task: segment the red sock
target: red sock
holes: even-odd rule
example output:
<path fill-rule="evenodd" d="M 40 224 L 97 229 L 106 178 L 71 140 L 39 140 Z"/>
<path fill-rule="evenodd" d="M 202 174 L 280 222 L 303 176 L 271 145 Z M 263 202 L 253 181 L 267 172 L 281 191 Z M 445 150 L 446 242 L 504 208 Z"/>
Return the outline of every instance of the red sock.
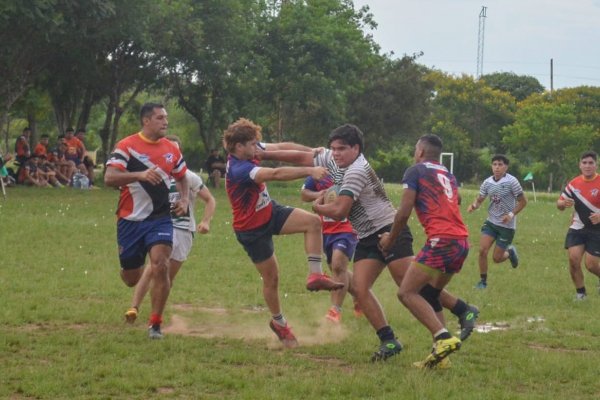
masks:
<path fill-rule="evenodd" d="M 152 313 L 150 317 L 149 324 L 152 325 L 160 325 L 162 322 L 162 316 L 158 314 Z"/>

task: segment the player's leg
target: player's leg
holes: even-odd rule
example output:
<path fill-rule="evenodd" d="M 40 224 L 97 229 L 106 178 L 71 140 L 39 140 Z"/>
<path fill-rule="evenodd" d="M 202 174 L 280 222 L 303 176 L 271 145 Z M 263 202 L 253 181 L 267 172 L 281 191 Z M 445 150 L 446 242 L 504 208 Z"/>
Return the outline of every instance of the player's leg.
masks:
<path fill-rule="evenodd" d="M 278 289 L 278 263 L 274 254 L 270 257 L 263 261 L 255 263 L 256 268 L 261 276 L 263 284 L 263 296 L 272 317 L 270 323 L 270 327 L 284 346 L 289 348 L 297 346 L 298 343 L 281 311 Z"/>
<path fill-rule="evenodd" d="M 169 259 L 171 251 L 171 246 L 166 244 L 158 243 L 152 246 L 149 251 L 150 265 L 150 280 L 152 283 L 150 288 L 151 300 L 151 312 L 149 324 L 150 324 L 149 336 L 154 339 L 163 338 L 159 328 L 162 323 L 162 318 L 166 304 L 170 291 L 171 284 L 169 278 Z"/>
<path fill-rule="evenodd" d="M 283 207 L 278 205 L 274 205 L 273 210 L 273 218 L 275 218 L 275 232 L 278 234 L 285 234 L 304 233 L 304 246 L 308 261 L 309 273 L 307 284 L 307 289 L 312 291 L 325 290 L 336 290 L 342 288 L 344 284 L 331 279 L 323 273 L 322 264 L 322 232 L 321 221 L 317 215 L 298 208 Z"/>
<path fill-rule="evenodd" d="M 587 270 L 598 277 L 600 277 L 600 257 L 597 256 L 600 254 L 600 234 L 586 233 L 585 254 L 585 265 Z"/>
<path fill-rule="evenodd" d="M 146 249 L 144 241 L 145 227 L 141 222 L 130 221 L 123 219 L 119 219 L 117 223 L 117 242 L 119 249 L 119 260 L 121 268 L 120 273 L 121 278 L 128 287 L 134 287 L 142 277 L 146 254 Z"/>
<path fill-rule="evenodd" d="M 151 274 L 150 276 L 151 269 L 149 264 L 143 268 L 143 272 L 141 277 L 135 286 L 130 308 L 126 311 L 124 315 L 125 321 L 131 324 L 135 322 L 137 318 L 140 306 L 145 296 L 149 289 L 151 281 Z"/>
<path fill-rule="evenodd" d="M 476 284 L 476 288 L 484 289 L 487 287 L 488 267 L 488 254 L 490 249 L 494 243 L 496 239 L 496 234 L 492 231 L 487 228 L 487 225 L 484 224 L 480 238 L 478 254 L 478 261 L 480 277 L 480 281 Z"/>
<path fill-rule="evenodd" d="M 577 293 L 577 299 L 583 299 L 586 295 L 585 284 L 583 276 L 583 272 L 581 269 L 581 263 L 585 249 L 583 244 L 575 246 L 572 246 L 567 249 L 567 252 L 569 256 L 569 272 Z"/>
<path fill-rule="evenodd" d="M 332 274 L 332 278 L 336 281 L 344 284 L 344 287 L 338 290 L 331 292 L 331 306 L 326 317 L 333 322 L 341 322 L 342 306 L 351 283 L 351 274 L 348 270 L 349 259 L 347 254 L 345 254 L 343 250 L 339 248 L 334 248 L 331 252 L 331 261 L 329 264 Z"/>

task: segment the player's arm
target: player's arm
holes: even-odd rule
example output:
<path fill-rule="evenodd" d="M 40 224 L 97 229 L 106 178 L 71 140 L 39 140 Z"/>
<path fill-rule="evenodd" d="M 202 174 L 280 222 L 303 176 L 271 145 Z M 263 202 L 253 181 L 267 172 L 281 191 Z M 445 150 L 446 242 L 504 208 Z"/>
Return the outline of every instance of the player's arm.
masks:
<path fill-rule="evenodd" d="M 574 200 L 570 198 L 565 196 L 563 192 L 557 201 L 556 205 L 559 210 L 562 211 L 566 208 L 571 207 L 574 205 Z"/>
<path fill-rule="evenodd" d="M 506 213 L 508 214 L 503 215 L 502 220 L 505 223 L 509 223 L 515 216 L 517 214 L 526 206 L 527 202 L 527 200 L 523 192 L 517 197 L 517 203 L 515 208 L 513 211 Z"/>
<path fill-rule="evenodd" d="M 111 187 L 117 187 L 124 186 L 131 183 L 139 181 L 140 182 L 147 182 L 153 185 L 160 184 L 163 180 L 159 173 L 156 171 L 156 167 L 151 168 L 144 171 L 135 172 L 125 171 L 113 166 L 108 165 L 106 169 L 104 180 L 105 185 Z"/>
<path fill-rule="evenodd" d="M 387 251 L 391 245 L 395 242 L 401 231 L 406 227 L 413 208 L 416 201 L 416 191 L 407 187 L 405 187 L 403 191 L 400 206 L 395 215 L 392 227 L 389 233 L 382 234 L 379 243 L 379 245 L 383 251 Z"/>
<path fill-rule="evenodd" d="M 307 152 L 312 152 L 313 148 L 302 145 L 297 143 L 291 142 L 281 142 L 279 143 L 265 143 L 265 149 L 268 151 L 287 150 Z"/>
<path fill-rule="evenodd" d="M 180 198 L 175 204 L 173 210 L 176 215 L 180 216 L 184 215 L 188 213 L 189 205 L 189 183 L 184 174 L 184 176 L 179 179 L 176 178 L 176 186 L 177 190 L 180 194 Z"/>
<path fill-rule="evenodd" d="M 259 167 L 253 179 L 257 183 L 263 183 L 269 181 L 288 181 L 303 178 L 310 176 L 317 180 L 324 178 L 328 173 L 326 168 L 322 167 L 283 167 L 273 168 Z"/>
<path fill-rule="evenodd" d="M 305 188 L 304 187 L 301 191 L 301 200 L 305 202 L 312 202 L 316 200 L 324 194 L 327 190 L 317 191 L 312 190 Z"/>
<path fill-rule="evenodd" d="M 353 196 L 348 194 L 340 193 L 333 202 L 327 204 L 323 204 L 324 198 L 323 196 L 320 197 L 314 202 L 312 207 L 313 211 L 320 215 L 331 218 L 337 220 L 341 220 L 348 217 L 353 204 L 354 200 Z"/>
<path fill-rule="evenodd" d="M 214 197 L 206 186 L 205 186 L 197 193 L 197 197 L 201 199 L 205 203 L 203 216 L 201 221 L 197 226 L 197 232 L 204 234 L 210 232 L 210 223 L 214 215 L 216 207 L 216 201 Z"/>
<path fill-rule="evenodd" d="M 268 150 L 264 151 L 260 150 L 256 153 L 258 157 L 263 160 L 271 160 L 293 164 L 303 166 L 313 166 L 314 152 L 312 151 L 284 150 Z"/>
<path fill-rule="evenodd" d="M 474 211 L 474 210 L 478 209 L 485 199 L 485 196 L 482 196 L 480 193 L 473 203 L 468 206 L 467 210 L 469 213 Z"/>

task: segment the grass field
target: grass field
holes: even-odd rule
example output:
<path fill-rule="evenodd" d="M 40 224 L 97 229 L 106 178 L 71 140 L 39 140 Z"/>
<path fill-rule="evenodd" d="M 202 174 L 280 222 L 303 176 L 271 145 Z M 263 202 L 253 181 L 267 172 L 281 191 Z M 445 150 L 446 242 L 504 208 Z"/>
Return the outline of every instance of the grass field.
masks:
<path fill-rule="evenodd" d="M 600 354 L 597 279 L 586 273 L 589 299 L 576 303 L 562 244 L 570 216 L 555 209 L 556 195 L 538 195 L 519 216 L 516 241 L 522 264 L 514 271 L 508 263 L 490 266 L 489 287 L 484 292 L 472 288 L 478 280 L 477 255 L 479 228 L 486 216 L 485 209 L 465 216 L 471 232 L 472 251 L 463 270 L 452 282 L 449 290 L 481 308 L 480 324 L 495 328 L 487 333 L 475 332 L 452 359 L 452 368 L 444 371 L 423 371 L 412 368 L 412 363 L 425 357 L 432 343 L 428 333 L 395 298 L 396 288 L 387 272 L 382 275 L 374 288 L 405 350 L 382 365 L 368 362 L 379 341 L 365 319 L 354 319 L 348 300 L 341 326 L 332 326 L 323 319 L 329 304 L 327 293 L 309 293 L 303 288 L 307 271 L 301 236 L 277 237 L 275 247 L 281 265 L 280 284 L 283 309 L 302 346 L 292 350 L 283 350 L 268 327 L 269 315 L 263 303 L 259 276 L 233 235 L 229 205 L 222 189 L 215 191 L 218 207 L 210 235 L 197 236 L 192 254 L 175 282 L 166 311 L 165 340 L 147 340 L 145 323 L 150 305 L 146 299 L 139 322 L 130 327 L 121 320 L 133 293 L 119 279 L 114 214 L 118 193 L 112 189 L 92 190 L 9 188 L 7 200 L 0 200 L 0 399 L 322 399 L 600 399 L 600 382 L 596 368 Z M 300 206 L 298 185 L 270 184 L 270 195 L 281 203 Z M 411 220 L 416 250 L 423 244 L 423 234 L 415 218 Z M 464 210 L 477 193 L 473 190 L 463 190 Z M 400 187 L 388 186 L 394 205 L 399 203 Z M 449 327 L 456 331 L 456 319 L 448 314 Z"/>

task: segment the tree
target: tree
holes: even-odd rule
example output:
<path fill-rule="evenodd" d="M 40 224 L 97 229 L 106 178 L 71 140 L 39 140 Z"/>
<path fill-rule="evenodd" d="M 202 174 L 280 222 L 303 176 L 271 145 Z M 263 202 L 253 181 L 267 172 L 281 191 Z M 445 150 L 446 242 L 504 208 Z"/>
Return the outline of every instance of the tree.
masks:
<path fill-rule="evenodd" d="M 210 0 L 201 2 L 195 2 L 187 8 L 185 15 L 181 15 L 178 24 L 171 31 L 171 38 L 160 46 L 161 51 L 169 58 L 167 82 L 169 93 L 177 99 L 179 103 L 198 122 L 198 135 L 206 150 L 215 146 L 219 140 L 223 127 L 235 117 L 239 116 L 240 98 L 246 99 L 251 98 L 254 83 L 259 81 L 256 77 L 257 71 L 261 70 L 260 56 L 251 51 L 258 41 L 256 38 L 258 3 L 250 0 L 230 0 L 226 1 Z"/>
<path fill-rule="evenodd" d="M 56 6 L 55 2 L 40 0 L 32 0 L 30 1 L 6 1 L 0 2 L 0 39 L 3 45 L 0 55 L 0 105 L 0 126 L 4 128 L 12 105 L 24 94 L 46 67 L 52 57 L 54 51 L 48 39 L 66 29 L 65 15 Z M 58 3 L 64 5 L 77 3 L 73 1 L 64 0 Z M 6 143 L 8 139 L 6 135 L 5 139 Z"/>
<path fill-rule="evenodd" d="M 477 176 L 479 166 L 477 153 L 485 146 L 492 153 L 506 153 L 506 144 L 502 140 L 502 128 L 514 122 L 514 113 L 516 109 L 515 99 L 508 93 L 490 88 L 482 81 L 475 81 L 472 77 L 464 76 L 456 78 L 445 74 L 439 71 L 433 71 L 427 76 L 434 84 L 434 96 L 432 102 L 432 113 L 426 123 L 428 130 L 440 136 L 444 142 L 444 148 L 455 153 L 456 176 L 461 180 L 465 181 Z"/>
<path fill-rule="evenodd" d="M 486 84 L 492 88 L 510 93 L 517 101 L 521 101 L 535 93 L 539 94 L 544 92 L 545 88 L 535 77 L 523 75 L 518 75 L 512 72 L 499 72 L 483 75 L 481 78 Z"/>
<path fill-rule="evenodd" d="M 415 62 L 421 54 L 416 54 L 412 56 L 405 56 L 400 59 L 393 60 L 385 56 L 364 75 L 361 83 L 364 89 L 352 93 L 349 100 L 349 120 L 359 126 L 368 137 L 368 152 L 380 148 L 385 148 L 389 149 L 392 143 L 413 145 L 414 141 L 423 133 L 425 121 L 431 110 L 430 105 L 433 89 L 433 82 L 424 78 L 428 70 Z"/>
<path fill-rule="evenodd" d="M 552 190 L 555 184 L 561 184 L 576 170 L 578 157 L 583 150 L 590 149 L 594 141 L 598 139 L 599 133 L 591 124 L 577 123 L 576 108 L 572 104 L 541 101 L 532 101 L 521 104 L 517 112 L 515 122 L 502 130 L 505 135 L 504 141 L 515 153 L 520 154 L 522 159 L 532 163 L 536 161 L 544 161 L 548 172 L 548 191 Z"/>
<path fill-rule="evenodd" d="M 266 29 L 262 36 L 269 40 L 259 49 L 267 63 L 269 75 L 266 87 L 260 97 L 267 102 L 270 111 L 264 122 L 267 133 L 273 133 L 275 140 L 295 140 L 307 143 L 321 143 L 325 132 L 347 119 L 347 100 L 349 95 L 360 88 L 361 78 L 377 60 L 376 53 L 378 49 L 371 37 L 362 32 L 365 26 L 374 27 L 368 8 L 355 11 L 351 1 L 330 0 L 312 1 L 289 0 L 281 3 L 280 7 L 272 11 L 267 21 Z"/>

